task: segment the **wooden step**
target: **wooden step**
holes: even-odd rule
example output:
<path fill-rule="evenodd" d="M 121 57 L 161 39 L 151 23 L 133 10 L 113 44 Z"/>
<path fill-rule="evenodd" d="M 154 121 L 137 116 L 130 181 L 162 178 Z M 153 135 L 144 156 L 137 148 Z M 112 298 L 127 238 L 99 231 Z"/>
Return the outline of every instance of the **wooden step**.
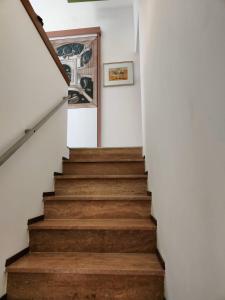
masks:
<path fill-rule="evenodd" d="M 118 194 L 135 195 L 146 195 L 147 187 L 147 175 L 85 175 L 64 175 L 60 176 L 55 176 L 55 191 L 56 195 L 91 195 L 89 194 L 98 195 L 113 195 Z"/>
<path fill-rule="evenodd" d="M 93 160 L 89 160 L 85 161 L 81 160 L 78 161 L 74 160 L 68 160 L 63 162 L 63 174 L 86 175 L 125 175 L 140 174 L 144 174 L 145 170 L 144 159 L 135 159 L 131 160 L 115 160 L 109 161 L 103 160 L 99 161 Z"/>
<path fill-rule="evenodd" d="M 33 253 L 21 259 L 7 268 L 8 274 L 8 299 L 49 299 L 60 300 L 64 299 L 79 300 L 109 300 L 113 299 L 128 300 L 145 300 L 150 299 L 159 300 L 163 300 L 163 290 L 164 272 L 156 256 L 152 254 L 126 254 L 82 253 Z"/>
<path fill-rule="evenodd" d="M 149 196 L 123 196 L 125 197 L 101 196 L 95 197 L 91 196 L 81 197 L 56 196 L 45 198 L 44 204 L 45 214 L 46 219 L 81 219 L 85 218 L 90 219 L 100 219 L 127 218 L 131 219 L 140 218 L 149 218 L 150 214 L 150 204 L 151 204 Z"/>
<path fill-rule="evenodd" d="M 110 159 L 108 160 L 115 159 L 123 159 L 123 158 L 127 159 L 142 158 L 142 147 L 128 147 L 124 148 L 80 148 L 70 149 L 70 159 L 76 160 L 85 159 L 94 159 L 96 160 L 101 159 L 99 160 L 106 159 L 104 160 Z"/>
<path fill-rule="evenodd" d="M 156 227 L 150 219 L 81 219 L 75 220 L 47 220 L 36 223 L 29 226 L 30 238 L 30 247 L 32 252 L 94 252 L 145 253 L 153 253 L 156 249 Z"/>

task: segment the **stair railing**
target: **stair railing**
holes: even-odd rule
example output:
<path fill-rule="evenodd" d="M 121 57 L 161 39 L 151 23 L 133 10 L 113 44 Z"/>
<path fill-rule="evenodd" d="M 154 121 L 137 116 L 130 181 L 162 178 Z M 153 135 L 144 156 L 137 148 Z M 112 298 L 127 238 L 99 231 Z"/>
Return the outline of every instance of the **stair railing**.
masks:
<path fill-rule="evenodd" d="M 0 166 L 1 166 L 28 140 L 48 121 L 50 117 L 54 115 L 58 110 L 61 106 L 62 106 L 69 100 L 73 100 L 75 99 L 70 97 L 72 96 L 67 96 L 69 97 L 64 97 L 57 105 L 40 120 L 34 127 L 30 129 L 26 129 L 24 135 L 21 137 L 10 147 L 0 156 Z"/>

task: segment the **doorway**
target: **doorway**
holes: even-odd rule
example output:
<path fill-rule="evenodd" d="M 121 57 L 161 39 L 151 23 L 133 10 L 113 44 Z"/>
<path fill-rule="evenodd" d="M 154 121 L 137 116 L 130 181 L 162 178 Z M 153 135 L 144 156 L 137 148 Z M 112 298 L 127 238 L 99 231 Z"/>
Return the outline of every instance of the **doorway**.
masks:
<path fill-rule="evenodd" d="M 67 146 L 70 148 L 82 148 L 89 147 L 94 148 L 98 146 L 97 135 L 97 108 L 80 108 L 76 109 L 68 109 L 68 113 L 67 134 Z"/>
<path fill-rule="evenodd" d="M 100 56 L 101 52 L 101 31 L 100 27 L 94 27 L 90 28 L 85 28 L 48 32 L 47 34 L 70 80 L 69 91 L 71 98 L 68 103 L 68 123 L 67 144 L 69 148 L 86 147 L 101 147 L 101 76 L 100 72 L 101 66 Z"/>

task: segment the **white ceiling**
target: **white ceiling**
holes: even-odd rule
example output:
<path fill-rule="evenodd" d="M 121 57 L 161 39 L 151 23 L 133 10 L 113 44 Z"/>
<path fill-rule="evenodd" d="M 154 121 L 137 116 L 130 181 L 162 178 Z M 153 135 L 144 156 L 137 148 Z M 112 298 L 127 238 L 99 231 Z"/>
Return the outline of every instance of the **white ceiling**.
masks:
<path fill-rule="evenodd" d="M 106 1 L 97 1 L 93 3 L 97 6 L 104 7 L 123 7 L 132 6 L 133 0 L 108 0 Z M 76 5 L 76 3 L 71 3 L 71 5 Z M 81 4 L 86 5 L 85 4 L 85 1 L 84 3 Z M 78 3 L 80 4 L 82 3 Z"/>
<path fill-rule="evenodd" d="M 107 6 L 110 7 L 108 6 L 119 7 L 128 6 L 132 5 L 133 1 L 131 0 L 107 0 L 109 1 L 105 1 L 101 2 L 103 3 Z"/>

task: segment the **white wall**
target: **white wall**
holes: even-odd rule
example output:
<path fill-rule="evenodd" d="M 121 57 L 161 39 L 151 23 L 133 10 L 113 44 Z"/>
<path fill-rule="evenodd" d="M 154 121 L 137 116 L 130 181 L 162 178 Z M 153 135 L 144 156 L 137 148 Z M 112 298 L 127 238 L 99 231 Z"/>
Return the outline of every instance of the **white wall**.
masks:
<path fill-rule="evenodd" d="M 167 300 L 220 300 L 225 299 L 225 232 L 225 186 L 224 182 L 225 174 L 225 39 L 224 35 L 225 21 L 225 1 L 217 0 L 166 0 L 162 1 L 154 0 L 141 0 L 140 15 L 140 25 L 141 73 L 143 81 L 143 90 L 145 151 L 150 178 L 150 186 L 153 193 L 153 202 L 154 214 L 157 218 L 159 223 L 158 233 L 159 247 L 166 262 L 166 278 Z"/>
<path fill-rule="evenodd" d="M 134 35 L 133 12 L 131 1 L 123 1 L 121 6 L 121 1 L 109 0 L 111 1 L 101 1 L 94 3 L 69 4 L 64 0 L 54 0 L 54 11 L 52 8 L 52 0 L 32 0 L 31 2 L 37 13 L 41 15 L 44 20 L 46 31 L 100 26 L 102 30 L 102 63 L 132 60 L 136 61 L 135 68 L 135 86 L 123 87 L 102 88 L 102 146 L 138 146 L 142 145 L 141 127 L 141 108 L 138 57 L 134 52 Z M 70 127 L 69 130 L 73 132 L 74 128 Z"/>
<path fill-rule="evenodd" d="M 69 109 L 68 112 L 68 123 L 67 128 L 72 130 L 68 130 L 67 135 L 67 143 L 68 147 L 72 148 L 81 147 L 81 148 L 86 147 L 93 147 L 91 148 L 97 147 L 97 108 L 81 108 L 77 109 Z"/>
<path fill-rule="evenodd" d="M 138 50 L 139 42 L 139 0 L 133 0 L 133 8 L 134 24 L 134 46 L 135 52 L 138 52 L 139 48 Z"/>
<path fill-rule="evenodd" d="M 38 121 L 66 95 L 67 85 L 19 0 L 0 0 L 0 36 L 1 40 L 0 57 L 0 156 L 11 145 L 15 142 L 18 137 L 23 135 L 25 129 L 30 128 Z M 53 171 L 61 171 L 62 157 L 67 155 L 66 142 L 66 110 L 64 106 L 25 144 L 0 168 L 0 298 L 5 292 L 6 277 L 4 271 L 5 260 L 28 246 L 27 219 L 43 214 L 42 199 L 42 192 L 53 191 Z"/>

